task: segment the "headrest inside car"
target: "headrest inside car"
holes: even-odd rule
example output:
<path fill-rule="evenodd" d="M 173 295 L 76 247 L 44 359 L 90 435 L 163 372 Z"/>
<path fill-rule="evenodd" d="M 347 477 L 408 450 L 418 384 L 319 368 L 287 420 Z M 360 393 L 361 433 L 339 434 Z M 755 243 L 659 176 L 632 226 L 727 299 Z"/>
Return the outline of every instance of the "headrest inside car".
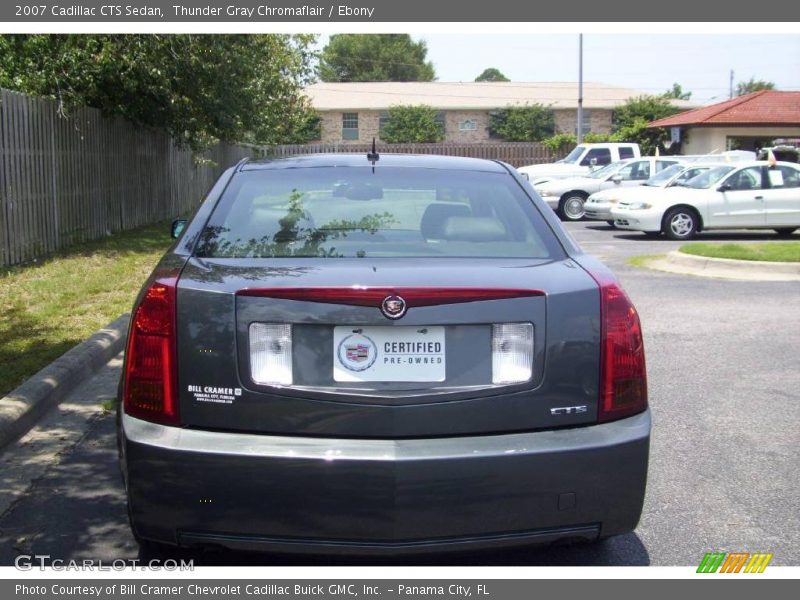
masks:
<path fill-rule="evenodd" d="M 456 216 L 467 216 L 471 215 L 469 207 L 465 204 L 459 203 L 432 203 L 426 209 L 421 219 L 420 230 L 423 236 L 427 239 L 442 239 L 444 236 L 444 225 L 448 218 Z"/>
<path fill-rule="evenodd" d="M 479 242 L 502 241 L 508 240 L 508 233 L 502 222 L 494 218 L 468 217 L 449 217 L 445 222 L 443 230 L 443 238 L 452 241 L 462 241 Z"/>

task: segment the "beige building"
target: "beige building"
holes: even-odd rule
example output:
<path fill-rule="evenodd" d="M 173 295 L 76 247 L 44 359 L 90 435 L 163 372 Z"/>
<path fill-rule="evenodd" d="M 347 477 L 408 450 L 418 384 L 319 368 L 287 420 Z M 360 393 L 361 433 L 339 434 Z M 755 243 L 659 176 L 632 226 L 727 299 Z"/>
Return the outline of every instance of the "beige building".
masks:
<path fill-rule="evenodd" d="M 800 92 L 763 90 L 711 105 L 692 110 L 652 122 L 649 127 L 670 128 L 674 141 L 680 141 L 681 154 L 703 154 L 737 149 L 754 150 L 770 145 L 775 138 L 800 138 Z"/>
<path fill-rule="evenodd" d="M 478 143 L 495 141 L 489 130 L 490 114 L 499 109 L 536 103 L 551 107 L 554 111 L 556 132 L 575 132 L 577 124 L 578 83 L 566 82 L 472 82 L 458 83 L 436 82 L 390 82 L 338 83 L 320 82 L 310 86 L 305 90 L 314 108 L 321 117 L 321 141 L 325 143 L 364 143 L 380 137 L 381 124 L 386 122 L 388 108 L 395 105 L 423 105 L 436 108 L 445 131 L 445 141 L 453 143 Z M 629 99 L 644 94 L 636 90 L 598 83 L 585 82 L 583 92 L 583 132 L 609 133 L 612 125 L 612 111 Z M 681 108 L 692 108 L 693 104 L 683 101 L 673 101 Z"/>

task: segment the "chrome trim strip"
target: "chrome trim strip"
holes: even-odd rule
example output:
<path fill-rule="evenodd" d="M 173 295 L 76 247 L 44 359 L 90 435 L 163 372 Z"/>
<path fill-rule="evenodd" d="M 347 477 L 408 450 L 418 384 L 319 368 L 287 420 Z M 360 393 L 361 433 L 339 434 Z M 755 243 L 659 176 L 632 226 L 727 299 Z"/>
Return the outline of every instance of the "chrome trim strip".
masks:
<path fill-rule="evenodd" d="M 650 433 L 651 418 L 649 409 L 643 413 L 611 423 L 556 430 L 498 435 L 400 440 L 375 440 L 281 436 L 246 433 L 208 431 L 167 426 L 145 421 L 122 414 L 122 428 L 128 441 L 166 450 L 215 454 L 292 459 L 384 461 L 411 461 L 462 458 L 482 458 L 518 454 L 543 454 L 572 451 L 625 443 L 648 437 Z"/>

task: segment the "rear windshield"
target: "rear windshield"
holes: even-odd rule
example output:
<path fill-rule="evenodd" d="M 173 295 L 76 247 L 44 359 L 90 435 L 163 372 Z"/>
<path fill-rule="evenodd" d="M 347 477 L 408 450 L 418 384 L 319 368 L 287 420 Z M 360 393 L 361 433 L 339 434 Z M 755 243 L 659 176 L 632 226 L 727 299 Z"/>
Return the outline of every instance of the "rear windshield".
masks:
<path fill-rule="evenodd" d="M 378 167 L 373 171 L 371 167 L 333 167 L 243 171 L 234 176 L 202 235 L 197 254 L 204 257 L 318 257 L 341 258 L 378 257 L 457 257 L 552 258 L 562 255 L 555 238 L 528 196 L 510 175 L 502 173 Z"/>

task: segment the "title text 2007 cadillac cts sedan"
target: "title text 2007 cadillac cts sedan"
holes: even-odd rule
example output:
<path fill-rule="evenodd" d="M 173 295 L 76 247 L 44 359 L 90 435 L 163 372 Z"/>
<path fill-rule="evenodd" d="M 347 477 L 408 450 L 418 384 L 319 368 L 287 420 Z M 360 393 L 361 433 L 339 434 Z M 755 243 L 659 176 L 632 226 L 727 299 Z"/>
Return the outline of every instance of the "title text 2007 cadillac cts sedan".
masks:
<path fill-rule="evenodd" d="M 551 210 L 513 168 L 498 162 L 443 157 L 321 155 L 241 164 L 225 172 L 144 286 L 133 311 L 121 390 L 119 442 L 132 528 L 139 540 L 185 546 L 210 546 L 288 552 L 387 554 L 510 546 L 570 539 L 592 540 L 631 531 L 640 518 L 646 482 L 650 428 L 642 334 L 636 311 L 609 271 L 575 247 Z"/>

